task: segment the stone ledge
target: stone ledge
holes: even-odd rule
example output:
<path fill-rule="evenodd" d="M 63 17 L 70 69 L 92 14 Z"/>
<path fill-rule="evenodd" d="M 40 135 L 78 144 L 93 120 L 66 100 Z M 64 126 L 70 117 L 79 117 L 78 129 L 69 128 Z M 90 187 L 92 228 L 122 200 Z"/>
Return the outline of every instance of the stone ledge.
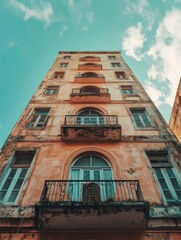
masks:
<path fill-rule="evenodd" d="M 149 218 L 181 218 L 181 204 L 177 205 L 179 206 L 171 205 L 173 206 L 150 206 L 149 211 Z"/>
<path fill-rule="evenodd" d="M 11 205 L 7 206 L 9 205 L 4 206 L 6 205 L 1 205 L 0 208 L 0 217 L 1 219 L 8 218 L 35 218 L 35 210 L 34 206 L 15 206 Z"/>

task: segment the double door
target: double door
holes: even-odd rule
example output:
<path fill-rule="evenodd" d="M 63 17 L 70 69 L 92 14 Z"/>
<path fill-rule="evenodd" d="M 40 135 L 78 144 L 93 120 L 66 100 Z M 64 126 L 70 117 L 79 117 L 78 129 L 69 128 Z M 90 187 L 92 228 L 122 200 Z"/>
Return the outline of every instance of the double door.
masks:
<path fill-rule="evenodd" d="M 94 202 L 101 202 L 109 200 L 114 198 L 114 185 L 112 179 L 112 172 L 110 168 L 94 168 L 90 169 L 91 168 L 86 168 L 76 169 L 71 169 L 71 174 L 70 179 L 71 181 L 69 187 L 69 193 L 70 201 L 75 201 Z"/>

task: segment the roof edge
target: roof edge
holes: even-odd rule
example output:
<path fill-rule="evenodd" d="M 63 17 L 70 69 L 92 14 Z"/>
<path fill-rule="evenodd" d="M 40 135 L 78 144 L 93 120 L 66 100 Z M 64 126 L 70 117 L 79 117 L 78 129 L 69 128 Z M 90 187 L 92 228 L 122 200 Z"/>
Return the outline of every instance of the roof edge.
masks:
<path fill-rule="evenodd" d="M 57 53 L 62 54 L 121 54 L 121 51 L 60 51 Z"/>

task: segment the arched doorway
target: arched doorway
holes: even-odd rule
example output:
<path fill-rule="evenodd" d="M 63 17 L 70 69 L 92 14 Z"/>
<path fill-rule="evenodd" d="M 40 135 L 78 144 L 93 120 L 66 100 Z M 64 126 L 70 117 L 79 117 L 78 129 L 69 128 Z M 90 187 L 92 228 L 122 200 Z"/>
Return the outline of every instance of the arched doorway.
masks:
<path fill-rule="evenodd" d="M 82 77 L 87 78 L 93 78 L 93 77 L 97 78 L 98 76 L 98 74 L 93 72 L 86 72 L 82 74 Z"/>
<path fill-rule="evenodd" d="M 100 89 L 96 87 L 92 86 L 84 86 L 86 87 L 82 87 L 80 90 L 80 93 L 83 95 L 99 95 L 100 93 Z"/>
<path fill-rule="evenodd" d="M 88 154 L 80 157 L 74 161 L 71 167 L 69 176 L 71 181 L 69 193 L 72 201 L 96 202 L 106 201 L 113 198 L 114 194 L 114 188 L 112 180 L 113 180 L 113 175 L 111 167 L 108 163 L 103 157 L 96 154 Z"/>
<path fill-rule="evenodd" d="M 76 121 L 77 124 L 84 125 L 104 125 L 105 123 L 104 115 L 103 117 L 102 115 L 99 111 L 95 109 L 89 108 L 90 109 L 85 109 L 81 111 L 77 114 Z"/>

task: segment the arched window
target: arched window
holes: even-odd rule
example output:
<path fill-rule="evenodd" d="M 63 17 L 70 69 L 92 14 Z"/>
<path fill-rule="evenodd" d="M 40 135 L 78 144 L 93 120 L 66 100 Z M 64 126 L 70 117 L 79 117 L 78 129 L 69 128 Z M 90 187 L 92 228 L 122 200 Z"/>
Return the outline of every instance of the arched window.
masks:
<path fill-rule="evenodd" d="M 83 87 L 80 89 L 80 93 L 84 95 L 99 95 L 100 93 L 100 92 L 99 88 L 91 86 L 85 86 L 87 87 Z"/>
<path fill-rule="evenodd" d="M 94 56 L 85 56 L 82 58 L 90 58 L 94 59 L 98 57 Z"/>
<path fill-rule="evenodd" d="M 82 76 L 83 77 L 87 78 L 98 77 L 98 74 L 93 72 L 85 72 L 87 73 L 83 73 Z"/>
<path fill-rule="evenodd" d="M 88 70 L 93 71 L 98 70 L 102 70 L 102 65 L 100 64 L 98 64 L 92 61 L 93 62 L 90 62 L 78 65 L 78 69 L 81 70 Z"/>
<path fill-rule="evenodd" d="M 94 63 L 86 63 L 82 65 L 86 66 L 100 66 L 98 64 Z"/>
<path fill-rule="evenodd" d="M 77 114 L 76 121 L 77 124 L 84 125 L 104 125 L 105 123 L 104 115 L 103 117 L 102 114 L 98 111 L 94 109 L 89 108 L 91 109 L 86 109 L 81 111 Z"/>
<path fill-rule="evenodd" d="M 83 57 L 82 58 L 81 56 L 80 61 L 97 61 L 95 62 L 100 61 L 100 57 L 94 56 L 85 56 Z"/>
<path fill-rule="evenodd" d="M 75 160 L 71 167 L 70 172 L 70 178 L 72 184 L 70 187 L 72 201 L 99 201 L 104 201 L 110 199 L 112 199 L 114 195 L 113 176 L 111 167 L 108 163 L 103 157 L 96 154 L 88 154 L 82 156 Z"/>

